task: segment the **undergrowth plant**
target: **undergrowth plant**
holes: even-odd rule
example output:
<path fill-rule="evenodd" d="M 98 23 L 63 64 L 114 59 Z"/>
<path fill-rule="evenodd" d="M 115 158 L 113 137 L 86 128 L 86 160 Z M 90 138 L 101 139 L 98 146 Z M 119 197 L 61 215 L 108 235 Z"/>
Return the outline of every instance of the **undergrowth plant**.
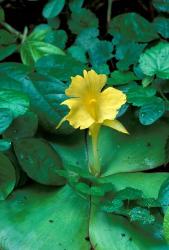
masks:
<path fill-rule="evenodd" d="M 36 25 L 32 28 L 26 26 L 22 32 L 12 26 L 16 26 L 6 21 L 5 9 L 0 9 L 0 131 L 0 250 L 7 250 L 140 250 L 169 250 L 169 175 L 167 165 L 169 158 L 169 101 L 168 97 L 169 89 L 169 18 L 169 0 L 152 0 L 151 7 L 153 14 L 149 20 L 135 12 L 127 12 L 111 17 L 114 1 L 98 1 L 68 0 L 49 0 L 44 6 L 42 11 L 43 23 Z M 106 26 L 102 26 L 100 17 L 93 12 L 94 4 L 106 9 Z M 143 0 L 142 7 L 147 8 Z"/>

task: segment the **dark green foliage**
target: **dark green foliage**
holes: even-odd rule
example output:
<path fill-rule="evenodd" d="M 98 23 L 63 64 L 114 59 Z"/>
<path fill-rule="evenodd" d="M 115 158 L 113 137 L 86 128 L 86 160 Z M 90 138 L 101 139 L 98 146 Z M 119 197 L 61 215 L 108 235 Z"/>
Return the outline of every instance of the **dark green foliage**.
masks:
<path fill-rule="evenodd" d="M 169 75 L 169 46 L 168 42 L 169 34 L 169 22 L 168 18 L 169 0 L 136 1 L 129 12 L 121 10 L 121 1 L 48 0 L 42 7 L 35 26 L 33 21 L 24 28 L 19 27 L 19 31 L 15 29 L 15 25 L 7 23 L 8 18 L 6 13 L 15 1 L 5 6 L 4 10 L 0 7 L 0 61 L 4 60 L 0 66 L 0 200 L 6 200 L 0 203 L 0 249 L 7 249 L 11 250 L 26 249 L 88 250 L 92 247 L 101 250 L 168 250 L 168 246 L 164 240 L 162 228 L 163 214 L 165 214 L 164 233 L 168 241 L 168 236 L 169 176 L 167 167 L 162 169 L 166 172 L 156 171 L 156 168 L 169 162 L 169 121 L 168 117 L 169 105 L 168 95 L 169 91 L 168 83 Z M 87 131 L 75 131 L 66 121 L 58 130 L 56 127 L 63 117 L 68 113 L 68 109 L 63 105 L 59 105 L 68 97 L 64 94 L 71 81 L 71 76 L 82 75 L 84 70 L 94 69 L 98 73 L 107 75 L 107 82 L 105 87 L 115 87 L 126 94 L 127 102 L 120 108 L 117 117 L 129 131 L 129 135 L 124 135 L 103 126 L 101 127 L 98 143 L 98 153 L 101 166 L 101 176 L 92 176 L 89 166 L 93 159 L 91 137 Z M 28 1 L 21 1 L 17 2 L 26 5 Z M 135 4 L 140 6 L 137 10 Z"/>

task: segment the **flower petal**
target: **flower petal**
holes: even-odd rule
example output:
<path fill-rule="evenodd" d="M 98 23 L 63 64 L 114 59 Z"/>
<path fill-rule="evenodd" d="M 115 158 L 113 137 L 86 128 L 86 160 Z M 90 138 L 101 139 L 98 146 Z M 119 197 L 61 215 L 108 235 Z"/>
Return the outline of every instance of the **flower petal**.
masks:
<path fill-rule="evenodd" d="M 70 111 L 66 117 L 65 117 L 66 119 L 70 124 L 72 126 L 75 128 L 85 129 L 91 126 L 94 122 L 94 120 L 86 108 L 86 107 L 83 103 L 80 98 L 70 98 L 62 103 L 63 105 L 67 105 L 70 109 Z"/>
<path fill-rule="evenodd" d="M 105 120 L 103 123 L 103 125 L 107 126 L 116 130 L 123 133 L 129 134 L 125 127 L 124 127 L 122 123 L 117 120 Z"/>
<path fill-rule="evenodd" d="M 85 80 L 82 76 L 78 75 L 74 77 L 71 77 L 71 83 L 69 87 L 69 88 L 66 89 L 65 93 L 67 96 L 74 97 L 79 97 L 83 95 L 86 91 L 87 90 L 86 88 L 86 84 Z"/>
<path fill-rule="evenodd" d="M 126 102 L 126 95 L 121 91 L 111 87 L 109 87 L 101 93 L 98 101 L 99 103 L 98 108 L 98 112 L 97 116 L 98 118 L 98 122 L 101 123 L 105 120 L 111 120 L 115 119 L 116 116 L 120 107 Z"/>
<path fill-rule="evenodd" d="M 106 83 L 107 79 L 107 76 L 103 74 L 98 74 L 93 70 L 88 71 L 88 73 L 85 69 L 83 72 L 85 81 L 88 86 L 88 91 L 89 89 L 90 93 L 94 93 L 93 94 L 101 92 L 102 89 Z"/>
<path fill-rule="evenodd" d="M 88 71 L 88 73 L 85 69 L 83 72 L 84 76 L 84 78 L 78 75 L 74 77 L 71 77 L 71 83 L 69 87 L 65 92 L 67 96 L 74 97 L 83 97 L 88 94 L 88 95 L 92 95 L 101 91 L 107 80 L 107 79 L 106 75 L 102 74 L 98 74 L 93 70 Z"/>

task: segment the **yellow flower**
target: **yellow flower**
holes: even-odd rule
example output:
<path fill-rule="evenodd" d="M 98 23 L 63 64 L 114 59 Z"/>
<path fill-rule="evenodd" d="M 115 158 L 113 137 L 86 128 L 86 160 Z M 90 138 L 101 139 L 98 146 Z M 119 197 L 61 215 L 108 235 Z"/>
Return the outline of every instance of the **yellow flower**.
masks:
<path fill-rule="evenodd" d="M 57 128 L 66 120 L 75 128 L 85 129 L 89 128 L 89 133 L 91 134 L 95 128 L 101 125 L 107 126 L 124 133 L 128 133 L 124 126 L 117 120 L 115 119 L 119 109 L 126 101 L 126 95 L 122 92 L 112 87 L 109 87 L 102 91 L 102 90 L 106 83 L 107 79 L 106 75 L 102 74 L 98 74 L 93 70 L 88 71 L 84 70 L 83 73 L 84 77 L 78 75 L 74 77 L 71 77 L 71 83 L 68 89 L 66 89 L 65 94 L 70 98 L 61 103 L 62 105 L 66 105 L 69 107 L 70 111 L 61 121 L 57 127 Z"/>
<path fill-rule="evenodd" d="M 68 114 L 62 119 L 57 128 L 66 120 L 75 128 L 85 129 L 89 128 L 89 134 L 91 135 L 92 139 L 93 154 L 94 162 L 89 165 L 89 169 L 92 174 L 96 176 L 100 175 L 101 168 L 99 156 L 98 151 L 98 138 L 99 132 L 101 125 L 107 126 L 124 133 L 128 133 L 124 126 L 117 120 L 116 121 L 116 116 L 120 108 L 126 101 L 126 95 L 122 92 L 112 87 L 109 87 L 102 91 L 102 90 L 106 83 L 107 79 L 106 75 L 102 74 L 98 74 L 93 70 L 88 71 L 84 70 L 83 73 L 84 77 L 78 75 L 71 78 L 71 83 L 68 89 L 66 89 L 65 94 L 70 98 L 61 103 L 63 105 L 67 105 L 70 110 Z"/>

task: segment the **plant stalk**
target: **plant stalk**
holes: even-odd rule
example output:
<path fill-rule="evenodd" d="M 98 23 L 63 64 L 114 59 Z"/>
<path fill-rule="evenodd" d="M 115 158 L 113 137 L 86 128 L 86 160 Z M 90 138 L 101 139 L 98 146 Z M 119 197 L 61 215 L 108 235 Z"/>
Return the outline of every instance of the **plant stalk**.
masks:
<path fill-rule="evenodd" d="M 11 33 L 15 35 L 22 40 L 23 39 L 23 35 L 18 31 L 10 25 L 9 24 L 5 22 L 1 22 L 0 24 L 7 30 Z"/>
<path fill-rule="evenodd" d="M 98 138 L 100 129 L 100 125 L 93 125 L 91 129 L 90 127 L 90 132 L 92 139 L 92 143 L 93 159 L 93 163 L 90 167 L 90 172 L 91 170 L 92 175 L 97 176 L 99 176 L 101 171 L 101 167 L 100 162 L 98 151 Z"/>

